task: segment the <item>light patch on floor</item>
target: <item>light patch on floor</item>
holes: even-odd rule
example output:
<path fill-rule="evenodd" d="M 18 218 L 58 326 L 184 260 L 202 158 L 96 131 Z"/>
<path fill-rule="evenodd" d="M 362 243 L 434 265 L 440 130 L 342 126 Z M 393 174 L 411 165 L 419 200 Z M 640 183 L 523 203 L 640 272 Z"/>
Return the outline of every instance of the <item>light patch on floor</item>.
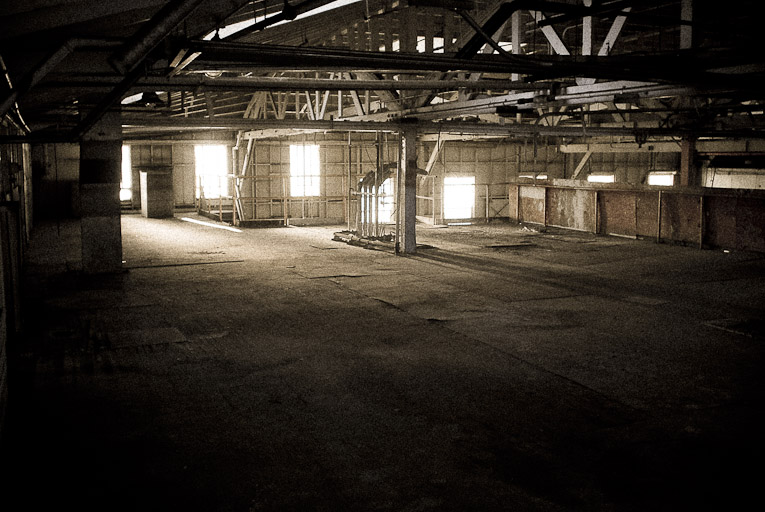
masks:
<path fill-rule="evenodd" d="M 242 233 L 242 230 L 228 226 L 207 222 L 202 221 L 186 217 L 182 217 L 180 220 L 209 227 L 226 230 L 238 233 Z"/>

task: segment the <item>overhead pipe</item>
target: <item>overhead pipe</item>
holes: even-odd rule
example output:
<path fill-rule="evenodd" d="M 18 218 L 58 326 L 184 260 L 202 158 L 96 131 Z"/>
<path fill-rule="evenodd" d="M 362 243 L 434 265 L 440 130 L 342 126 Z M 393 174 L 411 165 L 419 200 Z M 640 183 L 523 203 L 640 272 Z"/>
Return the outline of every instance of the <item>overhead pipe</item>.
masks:
<path fill-rule="evenodd" d="M 167 4 L 161 9 L 145 24 L 138 31 L 121 50 L 109 58 L 109 62 L 117 71 L 125 76 L 121 82 L 101 100 L 98 104 L 73 131 L 73 136 L 80 139 L 87 131 L 91 129 L 106 112 L 127 93 L 143 72 L 139 64 L 144 61 L 151 51 L 204 0 L 175 0 Z"/>
<path fill-rule="evenodd" d="M 761 105 L 709 105 L 702 109 L 696 108 L 641 107 L 637 109 L 606 109 L 586 111 L 546 112 L 538 115 L 534 120 L 534 124 L 539 125 L 544 118 L 565 117 L 580 117 L 598 115 L 625 114 L 680 113 L 695 113 L 713 111 L 720 111 L 732 113 L 737 112 L 748 112 L 762 109 Z"/>
<path fill-rule="evenodd" d="M 176 118 L 165 120 L 158 118 L 132 118 L 123 115 L 123 127 L 133 128 L 142 127 L 154 133 L 169 129 L 172 133 L 180 129 L 187 130 L 252 130 L 286 128 L 298 130 L 312 130 L 324 132 L 376 132 L 399 132 L 403 126 L 415 126 L 423 134 L 431 133 L 512 137 L 550 136 L 575 138 L 584 136 L 593 137 L 603 136 L 632 137 L 647 141 L 656 137 L 721 137 L 765 140 L 765 130 L 722 130 L 704 129 L 696 130 L 672 128 L 643 128 L 623 127 L 619 128 L 599 127 L 589 127 L 585 130 L 580 127 L 552 127 L 528 125 L 494 125 L 470 122 L 447 122 L 437 123 L 422 121 L 415 123 L 347 121 L 313 121 L 208 119 Z M 76 132 L 52 132 L 50 133 L 33 133 L 27 136 L 21 135 L 0 135 L 0 145 L 37 142 L 77 142 Z"/>
<path fill-rule="evenodd" d="M 433 122 L 415 119 L 414 118 L 381 122 L 373 121 L 300 120 L 209 118 L 182 118 L 136 117 L 123 115 L 123 126 L 182 129 L 214 129 L 237 130 L 288 129 L 330 131 L 371 131 L 396 132 L 407 126 L 415 126 L 420 133 L 447 133 L 516 136 L 548 135 L 553 136 L 582 136 L 582 127 L 573 127 L 521 125 L 498 125 L 476 122 L 453 121 Z M 765 139 L 765 130 L 697 130 L 678 128 L 588 127 L 586 135 L 591 136 L 668 136 L 679 137 L 693 135 L 698 137 L 717 136 L 737 137 L 755 139 Z"/>
<path fill-rule="evenodd" d="M 508 73 L 508 62 L 503 58 L 498 59 L 492 55 L 484 55 L 470 59 L 454 57 L 444 54 L 431 54 L 351 50 L 340 48 L 303 46 L 299 47 L 269 44 L 255 44 L 193 40 L 180 43 L 181 47 L 203 54 L 196 61 L 197 66 L 204 66 L 207 61 L 208 69 L 217 69 L 223 61 L 227 66 L 239 62 L 244 62 L 251 66 L 257 64 L 276 64 L 282 69 L 317 69 L 325 67 L 343 69 L 400 70 L 433 71 L 451 71 L 455 70 Z M 521 59 L 517 63 L 517 71 L 521 73 L 540 71 L 541 66 L 537 62 Z"/>
<path fill-rule="evenodd" d="M 193 10 L 205 0 L 173 0 L 160 9 L 147 23 L 142 26 L 123 48 L 109 59 L 110 64 L 121 74 L 126 74 L 132 70 L 174 29 L 191 14 Z"/>
<path fill-rule="evenodd" d="M 127 93 L 143 72 L 140 67 L 133 70 L 113 89 L 101 99 L 101 100 L 72 131 L 72 137 L 77 140 L 81 139 L 99 120 L 106 112 L 112 108 L 113 104 L 119 101 Z"/>
<path fill-rule="evenodd" d="M 432 54 L 349 50 L 342 48 L 295 46 L 191 40 L 177 43 L 192 52 L 203 54 L 196 60 L 196 67 L 203 69 L 235 68 L 239 63 L 250 68 L 268 66 L 284 70 L 354 69 L 359 70 L 441 71 L 446 72 L 462 71 L 475 72 L 518 73 L 532 75 L 536 80 L 575 76 L 582 76 L 605 79 L 648 80 L 672 83 L 721 85 L 740 88 L 744 85 L 740 77 L 704 71 L 709 62 L 686 55 L 672 54 L 662 58 L 641 56 L 582 57 L 522 55 L 480 55 L 466 56 L 458 52 L 457 57 L 444 54 Z"/>
<path fill-rule="evenodd" d="M 212 90 L 216 89 L 253 91 L 264 90 L 294 91 L 299 90 L 452 90 L 462 88 L 478 90 L 547 90 L 553 86 L 548 83 L 522 83 L 499 79 L 471 80 L 388 80 L 384 79 L 374 80 L 325 79 L 268 77 L 246 78 L 211 78 L 199 76 L 175 76 L 169 77 L 141 77 L 131 89 L 136 92 L 163 90 L 167 91 Z M 42 87 L 72 87 L 95 88 L 113 87 L 121 81 L 117 76 L 81 76 L 72 78 L 59 78 L 46 81 Z"/>
<path fill-rule="evenodd" d="M 122 44 L 118 41 L 98 39 L 77 38 L 73 38 L 68 40 L 57 49 L 44 60 L 20 79 L 19 84 L 16 88 L 11 87 L 0 103 L 0 117 L 6 114 L 16 101 L 30 90 L 37 84 L 68 56 L 76 50 L 89 47 L 100 48 L 98 49 L 112 47 Z"/>
<path fill-rule="evenodd" d="M 284 4 L 282 11 L 261 21 L 227 36 L 228 38 L 237 39 L 263 29 L 280 22 L 285 21 L 293 20 L 299 15 L 332 2 L 333 0 L 306 0 L 301 3 L 294 5 L 290 5 L 287 0 L 284 0 Z M 188 66 L 200 56 L 199 52 L 194 52 L 187 56 L 188 51 L 182 48 L 179 52 L 174 61 L 171 65 L 174 69 L 172 74 L 177 74 Z"/>

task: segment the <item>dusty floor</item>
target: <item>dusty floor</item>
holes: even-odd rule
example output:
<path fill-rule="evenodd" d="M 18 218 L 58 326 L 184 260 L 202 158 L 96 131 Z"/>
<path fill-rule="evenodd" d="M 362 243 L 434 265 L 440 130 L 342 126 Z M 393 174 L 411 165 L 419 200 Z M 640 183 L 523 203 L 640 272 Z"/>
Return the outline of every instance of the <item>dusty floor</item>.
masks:
<path fill-rule="evenodd" d="M 504 225 L 419 229 L 417 241 L 426 244 L 415 257 L 400 257 L 330 241 L 336 228 L 252 229 L 239 233 L 184 222 L 123 216 L 125 273 L 107 278 L 78 277 L 76 231 L 70 224 L 40 228 L 31 250 L 25 289 L 27 334 L 12 375 L 10 428 L 2 464 L 13 471 L 1 483 L 24 504 L 17 510 L 316 511 L 554 511 L 739 510 L 749 497 L 761 500 L 764 452 L 765 255 L 705 250 L 552 230 L 542 234 Z"/>

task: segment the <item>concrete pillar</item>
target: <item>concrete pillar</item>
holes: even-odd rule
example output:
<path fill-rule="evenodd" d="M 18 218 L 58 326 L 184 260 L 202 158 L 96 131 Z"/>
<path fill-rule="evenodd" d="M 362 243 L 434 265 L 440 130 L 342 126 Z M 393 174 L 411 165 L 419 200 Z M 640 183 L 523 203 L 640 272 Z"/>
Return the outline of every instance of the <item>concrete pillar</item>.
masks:
<path fill-rule="evenodd" d="M 417 132 L 415 127 L 407 127 L 401 131 L 400 164 L 400 178 L 401 188 L 398 192 L 398 203 L 400 211 L 402 251 L 408 254 L 416 253 L 416 235 L 415 231 L 416 219 L 416 196 L 417 174 L 417 157 L 416 152 Z"/>
<path fill-rule="evenodd" d="M 681 142 L 680 168 L 679 185 L 684 187 L 693 186 L 699 186 L 699 175 L 695 160 L 695 145 L 696 141 L 694 138 L 684 137 Z"/>
<path fill-rule="evenodd" d="M 693 20 L 693 0 L 681 0 L 681 21 L 683 22 L 680 27 L 680 49 L 689 49 L 693 47 L 693 31 L 691 23 Z"/>
<path fill-rule="evenodd" d="M 173 177 L 171 171 L 140 171 L 140 189 L 141 211 L 143 216 L 149 218 L 164 218 L 173 216 L 174 208 Z"/>
<path fill-rule="evenodd" d="M 80 145 L 80 172 L 79 185 L 81 220 L 81 240 L 82 268 L 85 273 L 102 273 L 119 271 L 122 267 L 122 255 L 119 194 L 120 188 L 122 145 L 120 113 L 107 113 L 91 130 L 84 135 Z"/>

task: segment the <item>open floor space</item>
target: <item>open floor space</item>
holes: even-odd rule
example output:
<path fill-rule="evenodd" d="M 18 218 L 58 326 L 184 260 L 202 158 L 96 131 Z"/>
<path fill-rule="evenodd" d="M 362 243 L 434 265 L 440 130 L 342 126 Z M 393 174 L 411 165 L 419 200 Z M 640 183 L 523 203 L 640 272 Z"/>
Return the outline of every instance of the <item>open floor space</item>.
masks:
<path fill-rule="evenodd" d="M 28 329 L 11 382 L 5 468 L 12 468 L 4 484 L 25 510 L 339 511 L 694 510 L 739 510 L 750 499 L 757 499 L 763 475 L 765 254 L 700 249 L 638 240 L 499 223 L 420 228 L 417 254 L 401 257 L 331 240 L 342 227 L 292 227 L 235 231 L 174 219 L 122 215 L 124 273 L 89 277 L 77 272 L 77 224 L 62 222 L 39 226 L 29 250 L 23 311 Z"/>

